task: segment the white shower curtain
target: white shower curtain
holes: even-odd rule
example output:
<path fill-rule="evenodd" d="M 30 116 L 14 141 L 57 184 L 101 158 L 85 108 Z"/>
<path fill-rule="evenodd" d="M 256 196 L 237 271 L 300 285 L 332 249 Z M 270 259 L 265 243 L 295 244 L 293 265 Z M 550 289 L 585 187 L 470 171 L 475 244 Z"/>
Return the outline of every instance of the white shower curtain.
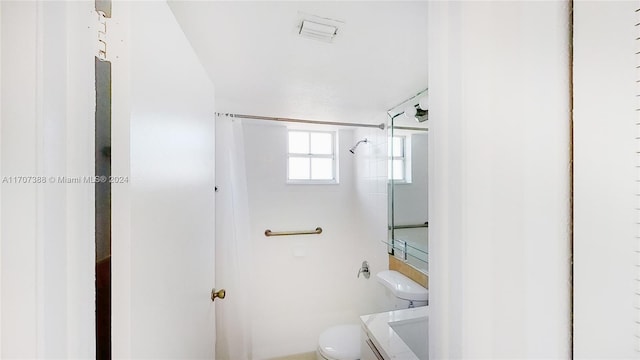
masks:
<path fill-rule="evenodd" d="M 216 185 L 218 189 L 216 196 L 216 286 L 227 290 L 226 298 L 216 303 L 216 360 L 251 360 L 251 330 L 249 300 L 249 277 L 251 273 L 251 250 L 249 234 L 249 214 L 244 152 L 244 144 L 241 121 L 224 116 L 217 116 L 216 121 Z"/>

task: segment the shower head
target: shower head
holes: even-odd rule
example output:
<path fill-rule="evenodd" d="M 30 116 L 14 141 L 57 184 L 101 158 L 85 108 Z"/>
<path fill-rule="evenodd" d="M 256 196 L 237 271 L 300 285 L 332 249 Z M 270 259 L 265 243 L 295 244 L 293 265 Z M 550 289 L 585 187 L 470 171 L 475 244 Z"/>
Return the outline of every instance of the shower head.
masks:
<path fill-rule="evenodd" d="M 348 150 L 353 154 L 355 154 L 355 151 L 357 147 L 358 147 L 360 143 L 367 143 L 369 139 L 365 138 L 364 139 L 359 141 L 351 148 Z"/>

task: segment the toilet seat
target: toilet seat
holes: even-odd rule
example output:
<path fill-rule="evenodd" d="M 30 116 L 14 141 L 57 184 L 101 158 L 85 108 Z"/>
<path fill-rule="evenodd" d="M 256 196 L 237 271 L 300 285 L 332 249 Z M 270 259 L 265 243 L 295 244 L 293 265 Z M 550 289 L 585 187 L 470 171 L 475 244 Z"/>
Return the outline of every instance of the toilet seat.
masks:
<path fill-rule="evenodd" d="M 339 325 L 328 328 L 319 336 L 318 349 L 319 353 L 325 358 L 329 360 L 356 360 L 360 359 L 360 325 Z"/>

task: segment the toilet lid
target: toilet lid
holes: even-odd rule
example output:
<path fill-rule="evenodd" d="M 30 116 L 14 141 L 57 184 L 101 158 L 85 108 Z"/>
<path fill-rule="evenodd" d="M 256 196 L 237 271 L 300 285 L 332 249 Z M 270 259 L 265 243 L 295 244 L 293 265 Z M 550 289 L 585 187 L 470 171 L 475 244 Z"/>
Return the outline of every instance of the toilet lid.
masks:
<path fill-rule="evenodd" d="M 337 325 L 329 328 L 322 333 L 319 338 L 319 350 L 324 357 L 337 360 L 358 360 L 360 357 L 360 325 Z"/>

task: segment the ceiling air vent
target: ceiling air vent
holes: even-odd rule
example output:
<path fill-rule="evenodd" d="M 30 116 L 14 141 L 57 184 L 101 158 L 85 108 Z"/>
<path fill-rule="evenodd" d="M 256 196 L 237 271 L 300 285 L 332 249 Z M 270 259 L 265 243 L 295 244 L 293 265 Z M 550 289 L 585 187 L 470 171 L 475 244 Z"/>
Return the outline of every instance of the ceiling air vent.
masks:
<path fill-rule="evenodd" d="M 332 42 L 338 31 L 338 27 L 336 25 L 332 24 L 323 23 L 319 21 L 313 21 L 305 19 L 301 23 L 299 29 L 299 35 L 312 39 L 327 42 Z"/>

